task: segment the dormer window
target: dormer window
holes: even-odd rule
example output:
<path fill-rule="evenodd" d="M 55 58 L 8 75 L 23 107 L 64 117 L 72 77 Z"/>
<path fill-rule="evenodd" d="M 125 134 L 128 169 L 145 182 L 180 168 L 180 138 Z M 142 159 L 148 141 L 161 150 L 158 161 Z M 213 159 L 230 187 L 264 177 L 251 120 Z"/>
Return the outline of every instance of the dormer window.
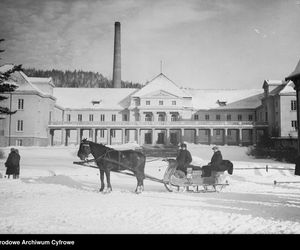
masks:
<path fill-rule="evenodd" d="M 99 105 L 101 102 L 101 100 L 92 100 L 92 104 L 95 105 Z"/>
<path fill-rule="evenodd" d="M 220 106 L 226 106 L 226 103 L 228 102 L 224 101 L 217 100 L 217 104 Z"/>

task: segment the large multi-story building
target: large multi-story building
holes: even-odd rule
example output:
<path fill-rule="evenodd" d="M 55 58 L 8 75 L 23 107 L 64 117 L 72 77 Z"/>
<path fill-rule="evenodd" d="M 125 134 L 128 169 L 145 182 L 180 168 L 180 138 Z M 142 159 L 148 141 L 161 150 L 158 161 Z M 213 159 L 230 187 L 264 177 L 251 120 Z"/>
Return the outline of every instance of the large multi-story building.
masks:
<path fill-rule="evenodd" d="M 126 88 L 121 88 L 121 56 L 120 23 L 116 21 L 115 27 L 113 82 L 113 88 L 56 88 L 50 78 L 27 77 L 23 72 L 15 72 L 10 81 L 19 86 L 15 92 L 5 94 L 8 98 L 0 104 L 18 112 L 14 114 L 0 117 L 0 146 L 17 145 L 37 145 L 78 144 L 82 138 L 89 138 L 94 141 L 108 144 L 123 143 L 134 141 L 142 145 L 169 144 L 175 145 L 182 141 L 206 144 L 237 145 L 249 145 L 256 144 L 265 134 L 280 139 L 292 139 L 297 137 L 296 95 L 291 82 L 264 80 L 263 89 L 218 90 L 196 89 L 187 89 L 178 86 L 162 73 L 157 76 L 140 89 Z M 0 72 L 11 65 L 0 67 Z"/>
<path fill-rule="evenodd" d="M 64 144 L 62 145 L 77 144 L 84 137 L 100 143 L 115 144 L 135 141 L 140 144 L 177 144 L 182 141 L 206 144 L 235 145 L 248 145 L 255 144 L 264 133 L 277 138 L 296 138 L 297 123 L 296 114 L 296 97 L 292 82 L 275 81 L 265 80 L 262 89 L 226 90 L 185 89 L 178 86 L 162 73 L 157 76 L 140 89 L 126 88 L 56 88 L 53 84 L 51 78 L 42 78 L 28 77 L 22 72 L 15 72 L 12 78 L 12 82 L 19 86 L 15 92 L 5 94 L 8 98 L 0 104 L 17 111 L 14 115 L 2 116 L 0 123 L 0 136 L 1 146 L 16 145 L 22 145 L 26 146 L 35 145 L 43 146 Z"/>

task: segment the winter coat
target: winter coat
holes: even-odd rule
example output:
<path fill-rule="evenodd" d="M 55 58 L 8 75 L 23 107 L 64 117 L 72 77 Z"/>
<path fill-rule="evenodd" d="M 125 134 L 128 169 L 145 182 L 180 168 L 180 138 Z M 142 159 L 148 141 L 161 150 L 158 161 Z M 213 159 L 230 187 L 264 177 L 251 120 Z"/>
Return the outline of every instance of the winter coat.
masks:
<path fill-rule="evenodd" d="M 180 169 L 185 170 L 187 167 L 192 161 L 192 157 L 189 151 L 188 150 L 184 150 L 180 149 L 178 153 L 176 158 L 178 165 L 178 169 Z"/>
<path fill-rule="evenodd" d="M 212 169 L 216 169 L 217 170 L 220 166 L 222 162 L 222 159 L 223 161 L 222 155 L 220 151 L 215 151 L 217 152 L 214 152 L 213 156 L 212 156 L 210 164 L 212 168 Z"/>
<path fill-rule="evenodd" d="M 5 163 L 6 169 L 7 167 L 6 174 L 8 175 L 12 175 L 14 174 L 19 175 L 20 167 L 19 162 L 20 164 L 20 155 L 14 151 L 12 151 L 9 155 Z"/>

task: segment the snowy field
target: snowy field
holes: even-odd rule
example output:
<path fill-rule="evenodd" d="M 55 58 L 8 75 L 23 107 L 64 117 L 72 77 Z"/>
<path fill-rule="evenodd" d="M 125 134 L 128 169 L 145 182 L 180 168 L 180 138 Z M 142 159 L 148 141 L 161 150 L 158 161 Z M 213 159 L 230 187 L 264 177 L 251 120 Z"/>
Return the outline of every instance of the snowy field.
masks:
<path fill-rule="evenodd" d="M 270 160 L 254 159 L 246 155 L 247 147 L 220 147 L 224 159 L 230 159 L 234 164 L 234 171 L 232 176 L 228 176 L 229 186 L 217 193 L 169 193 L 162 184 L 144 180 L 145 190 L 142 194 L 138 195 L 133 192 L 136 186 L 136 178 L 115 173 L 111 173 L 111 178 L 113 189 L 111 194 L 103 194 L 98 192 L 100 184 L 99 173 L 96 169 L 88 168 L 71 164 L 79 160 L 76 156 L 78 147 L 72 146 L 68 147 L 19 147 L 21 158 L 21 170 L 20 179 L 16 180 L 4 178 L 0 178 L 0 234 L 111 234 L 121 234 L 125 233 L 134 234 L 238 234 L 300 234 L 300 183 L 282 183 L 274 186 L 274 181 L 300 181 L 300 176 L 294 176 L 294 164 L 282 163 Z M 195 164 L 203 164 L 208 163 L 213 153 L 210 146 L 188 144 L 188 148 L 192 154 Z M 146 165 L 146 173 L 161 179 L 166 168 L 166 163 L 160 159 L 149 159 Z M 0 162 L 0 172 L 3 176 L 5 172 L 4 163 L 4 158 Z M 2 148 L 7 156 L 10 148 Z M 269 168 L 268 172 L 264 169 L 267 164 Z M 250 169 L 259 167 L 263 169 Z"/>

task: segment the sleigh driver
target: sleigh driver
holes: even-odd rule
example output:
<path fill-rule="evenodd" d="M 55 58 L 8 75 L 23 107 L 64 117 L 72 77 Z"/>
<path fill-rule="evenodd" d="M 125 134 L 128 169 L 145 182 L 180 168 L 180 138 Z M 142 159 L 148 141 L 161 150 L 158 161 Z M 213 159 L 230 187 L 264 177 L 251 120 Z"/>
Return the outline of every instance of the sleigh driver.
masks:
<path fill-rule="evenodd" d="M 187 169 L 189 165 L 192 161 L 192 157 L 190 153 L 187 149 L 187 145 L 185 143 L 181 143 L 180 146 L 180 148 L 177 155 L 176 159 L 178 166 L 177 165 L 177 170 L 180 170 L 185 173 L 185 176 L 187 173 Z"/>

